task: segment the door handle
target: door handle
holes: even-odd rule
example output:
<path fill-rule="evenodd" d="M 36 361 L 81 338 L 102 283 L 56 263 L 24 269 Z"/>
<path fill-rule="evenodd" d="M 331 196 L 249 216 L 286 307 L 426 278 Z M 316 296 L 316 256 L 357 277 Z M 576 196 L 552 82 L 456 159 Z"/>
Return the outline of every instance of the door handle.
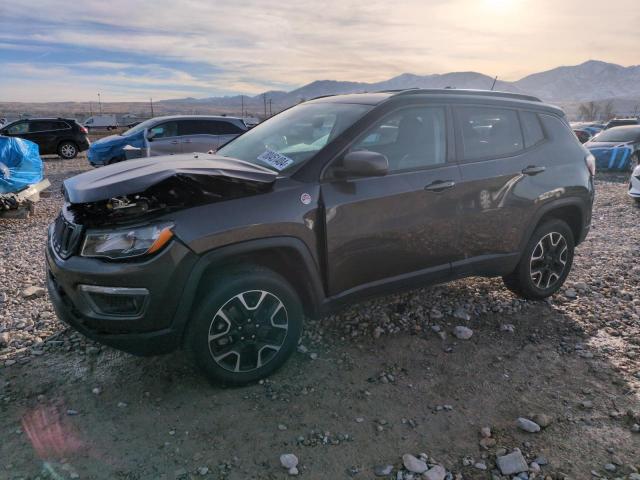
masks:
<path fill-rule="evenodd" d="M 427 191 L 439 192 L 455 187 L 455 182 L 451 181 L 436 180 L 423 188 Z"/>
<path fill-rule="evenodd" d="M 182 142 L 184 143 L 192 143 L 190 142 L 192 141 L 187 139 Z"/>
<path fill-rule="evenodd" d="M 178 140 L 173 140 L 169 142 L 172 144 L 177 144 L 179 143 Z"/>
<path fill-rule="evenodd" d="M 541 166 L 528 166 L 522 170 L 522 174 L 527 175 L 532 175 L 530 176 L 536 175 L 545 171 L 547 167 Z"/>

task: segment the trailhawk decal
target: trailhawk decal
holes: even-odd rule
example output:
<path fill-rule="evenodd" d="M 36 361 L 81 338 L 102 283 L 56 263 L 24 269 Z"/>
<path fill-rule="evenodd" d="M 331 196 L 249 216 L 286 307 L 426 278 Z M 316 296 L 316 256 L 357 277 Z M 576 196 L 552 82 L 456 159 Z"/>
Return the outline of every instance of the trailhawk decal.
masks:
<path fill-rule="evenodd" d="M 257 159 L 273 167 L 279 171 L 283 170 L 292 164 L 294 161 L 290 158 L 275 151 L 273 151 L 268 149 L 258 156 Z"/>

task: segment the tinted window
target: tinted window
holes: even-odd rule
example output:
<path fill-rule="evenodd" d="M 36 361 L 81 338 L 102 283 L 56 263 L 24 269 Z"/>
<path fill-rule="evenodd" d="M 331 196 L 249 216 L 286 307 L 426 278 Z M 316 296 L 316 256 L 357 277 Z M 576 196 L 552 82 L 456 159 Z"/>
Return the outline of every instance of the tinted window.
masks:
<path fill-rule="evenodd" d="M 544 134 L 537 114 L 532 112 L 521 111 L 522 130 L 524 134 L 525 146 L 527 148 L 537 144 L 544 140 Z"/>
<path fill-rule="evenodd" d="M 446 163 L 446 126 L 444 109 L 437 107 L 417 107 L 406 109 L 393 113 L 375 125 L 352 147 L 350 151 L 367 150 L 378 152 L 386 156 L 389 162 L 389 170 L 393 171 L 426 167 Z"/>
<path fill-rule="evenodd" d="M 65 122 L 57 121 L 49 121 L 44 120 L 40 121 L 34 121 L 30 122 L 30 132 L 38 132 L 55 130 L 59 130 L 68 128 Z"/>
<path fill-rule="evenodd" d="M 464 154 L 464 159 L 476 159 L 488 157 L 498 157 L 513 154 L 523 149 L 523 142 L 517 112 L 513 110 L 484 107 L 466 107 L 458 109 L 462 133 Z"/>
<path fill-rule="evenodd" d="M 29 131 L 29 123 L 27 122 L 20 122 L 10 126 L 7 130 L 9 134 L 21 134 L 28 133 Z"/>
<path fill-rule="evenodd" d="M 604 131 L 595 136 L 591 141 L 594 142 L 631 142 L 640 141 L 640 127 L 615 127 Z"/>
<path fill-rule="evenodd" d="M 153 132 L 154 135 L 153 138 L 160 138 L 173 137 L 177 136 L 178 129 L 177 122 L 173 121 L 171 122 L 166 122 L 158 125 L 150 129 L 150 132 Z"/>
<path fill-rule="evenodd" d="M 228 121 L 214 121 L 210 123 L 215 124 L 215 129 L 220 132 L 221 135 L 238 134 L 243 133 L 245 130 L 232 123 Z"/>

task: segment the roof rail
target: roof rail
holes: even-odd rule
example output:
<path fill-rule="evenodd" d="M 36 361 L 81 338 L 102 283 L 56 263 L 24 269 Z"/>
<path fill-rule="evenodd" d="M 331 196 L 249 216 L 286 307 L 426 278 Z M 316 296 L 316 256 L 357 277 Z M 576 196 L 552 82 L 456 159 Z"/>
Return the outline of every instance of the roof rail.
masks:
<path fill-rule="evenodd" d="M 456 89 L 451 87 L 443 89 L 425 89 L 415 88 L 398 91 L 394 96 L 417 94 L 436 94 L 459 95 L 478 95 L 516 99 L 537 102 L 543 102 L 539 98 L 534 96 L 523 94 L 491 90 L 473 89 Z"/>

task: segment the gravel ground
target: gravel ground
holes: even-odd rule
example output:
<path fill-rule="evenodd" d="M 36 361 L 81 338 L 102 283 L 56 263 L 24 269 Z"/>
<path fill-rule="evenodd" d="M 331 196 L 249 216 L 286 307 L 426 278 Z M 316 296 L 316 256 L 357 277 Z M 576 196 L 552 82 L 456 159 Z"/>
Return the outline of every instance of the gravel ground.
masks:
<path fill-rule="evenodd" d="M 52 194 L 37 205 L 36 214 L 27 220 L 0 220 L 0 447 L 0 478 L 115 478 L 138 479 L 174 478 L 275 479 L 295 475 L 313 479 L 361 478 L 430 479 L 552 478 L 640 478 L 640 265 L 636 264 L 640 212 L 626 196 L 626 177 L 599 175 L 592 231 L 576 253 L 573 270 L 563 291 L 545 302 L 524 302 L 507 291 L 498 279 L 468 279 L 354 306 L 338 315 L 308 323 L 302 345 L 288 364 L 270 379 L 245 388 L 225 389 L 209 385 L 185 361 L 181 354 L 141 359 L 97 345 L 68 330 L 56 319 L 44 289 L 43 247 L 47 226 L 61 206 L 60 181 L 87 168 L 86 158 L 69 161 L 48 158 L 46 166 Z"/>

